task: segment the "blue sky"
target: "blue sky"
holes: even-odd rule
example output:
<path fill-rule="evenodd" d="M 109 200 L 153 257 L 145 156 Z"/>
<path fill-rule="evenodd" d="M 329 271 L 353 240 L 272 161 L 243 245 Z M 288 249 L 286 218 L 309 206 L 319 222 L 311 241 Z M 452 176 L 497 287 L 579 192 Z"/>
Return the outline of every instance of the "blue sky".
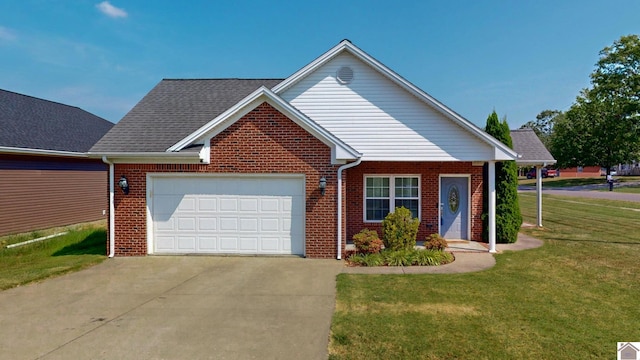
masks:
<path fill-rule="evenodd" d="M 495 109 L 501 118 L 505 115 L 511 128 L 517 128 L 545 109 L 567 110 L 581 89 L 589 86 L 589 79 L 600 50 L 623 35 L 640 34 L 640 1 L 630 0 L 444 1 L 333 1 L 246 1 L 30 0 L 3 0 L 0 4 L 0 88 L 80 107 L 116 123 L 162 78 L 285 78 L 346 38 L 399 74 L 477 125 L 483 127 L 489 114 Z"/>

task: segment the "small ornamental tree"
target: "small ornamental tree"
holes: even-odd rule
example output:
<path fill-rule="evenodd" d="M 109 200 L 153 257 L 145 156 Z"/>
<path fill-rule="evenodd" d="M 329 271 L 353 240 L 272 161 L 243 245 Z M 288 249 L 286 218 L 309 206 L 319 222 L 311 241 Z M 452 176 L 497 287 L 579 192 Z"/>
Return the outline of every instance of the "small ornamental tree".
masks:
<path fill-rule="evenodd" d="M 501 243 L 512 243 L 516 242 L 518 233 L 522 223 L 522 217 L 519 207 L 517 189 L 518 182 L 517 175 L 517 166 L 513 160 L 496 163 L 495 167 L 496 175 L 496 242 Z M 511 148 L 513 147 L 508 124 L 505 117 L 501 123 L 498 119 L 497 113 L 495 111 L 488 117 L 485 131 Z M 484 209 L 482 218 L 483 220 L 483 238 L 488 241 L 488 182 L 484 181 Z M 487 178 L 487 171 L 485 171 L 485 181 Z"/>
<path fill-rule="evenodd" d="M 393 213 L 389 213 L 382 222 L 383 236 L 383 242 L 386 249 L 396 250 L 407 249 L 413 249 L 416 245 L 416 240 L 420 221 L 416 218 L 413 218 L 410 210 L 404 207 L 397 207 Z"/>

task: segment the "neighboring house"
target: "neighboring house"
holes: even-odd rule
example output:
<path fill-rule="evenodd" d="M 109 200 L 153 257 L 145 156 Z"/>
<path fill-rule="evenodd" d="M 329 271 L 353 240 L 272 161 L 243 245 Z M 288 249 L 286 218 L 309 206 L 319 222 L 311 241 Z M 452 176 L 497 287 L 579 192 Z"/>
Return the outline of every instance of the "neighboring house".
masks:
<path fill-rule="evenodd" d="M 558 172 L 560 177 L 600 177 L 604 175 L 601 170 L 601 166 L 586 166 L 584 167 L 576 167 L 559 169 Z"/>
<path fill-rule="evenodd" d="M 347 240 L 363 228 L 380 229 L 382 219 L 397 206 L 408 207 L 421 221 L 419 239 L 436 232 L 449 239 L 482 240 L 483 164 L 489 163 L 490 251 L 495 251 L 495 162 L 517 159 L 516 153 L 345 39 L 286 79 L 163 80 L 154 88 L 90 150 L 90 155 L 110 162 L 110 203 L 109 256 L 129 256 L 151 254 L 233 253 L 244 254 L 293 254 L 317 258 L 341 258 Z"/>
<path fill-rule="evenodd" d="M 78 108 L 0 89 L 0 236 L 10 234 L 66 225 L 105 218 L 103 212 L 109 207 L 104 198 L 104 190 L 107 185 L 107 165 L 98 159 L 89 159 L 86 152 L 114 125 L 106 120 Z"/>
<path fill-rule="evenodd" d="M 555 164 L 557 162 L 536 134 L 534 130 L 527 128 L 509 131 L 512 139 L 513 148 L 518 154 L 517 165 L 523 167 L 533 167 L 534 173 L 531 177 L 536 178 L 537 202 L 537 226 L 542 227 L 542 175 L 544 167 Z"/>

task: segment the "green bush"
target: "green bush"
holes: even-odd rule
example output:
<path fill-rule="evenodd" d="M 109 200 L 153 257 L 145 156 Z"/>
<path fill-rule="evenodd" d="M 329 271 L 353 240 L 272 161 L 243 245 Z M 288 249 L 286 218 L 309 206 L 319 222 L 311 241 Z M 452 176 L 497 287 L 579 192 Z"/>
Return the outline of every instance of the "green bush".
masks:
<path fill-rule="evenodd" d="M 402 249 L 398 250 L 387 250 L 381 253 L 384 258 L 384 263 L 389 266 L 411 266 L 414 262 L 416 255 L 416 249 Z"/>
<path fill-rule="evenodd" d="M 511 243 L 515 242 L 522 223 L 522 218 L 519 207 L 517 188 L 518 184 L 517 175 L 517 166 L 514 160 L 495 163 L 495 170 L 496 214 L 496 243 Z M 509 147 L 513 148 L 512 140 L 508 124 L 505 117 L 501 123 L 495 110 L 488 118 L 486 124 L 485 131 Z M 488 181 L 483 182 L 483 212 L 482 216 L 483 226 L 483 239 L 488 242 Z M 484 178 L 488 180 L 488 166 L 485 164 L 483 171 Z"/>
<path fill-rule="evenodd" d="M 439 234 L 435 233 L 430 235 L 429 235 L 424 242 L 424 245 L 425 249 L 429 250 L 433 249 L 434 250 L 444 250 L 448 245 L 447 241 Z"/>
<path fill-rule="evenodd" d="M 416 218 L 412 218 L 411 211 L 404 207 L 397 207 L 393 213 L 389 213 L 382 222 L 383 236 L 383 241 L 385 248 L 393 250 L 408 249 L 412 249 L 415 247 L 419 224 L 419 220 Z"/>
<path fill-rule="evenodd" d="M 367 254 L 374 254 L 379 253 L 382 247 L 383 243 L 379 238 L 378 233 L 374 230 L 367 229 L 363 229 L 357 234 L 353 236 L 353 241 L 358 253 Z"/>
<path fill-rule="evenodd" d="M 351 255 L 347 260 L 354 265 L 365 266 L 371 267 L 374 266 L 381 266 L 386 264 L 381 254 L 377 253 L 370 253 L 366 254 L 362 253 L 358 253 Z"/>
<path fill-rule="evenodd" d="M 435 266 L 444 264 L 449 263 L 453 261 L 453 254 L 439 250 L 421 250 L 416 255 L 415 264 L 422 266 Z"/>

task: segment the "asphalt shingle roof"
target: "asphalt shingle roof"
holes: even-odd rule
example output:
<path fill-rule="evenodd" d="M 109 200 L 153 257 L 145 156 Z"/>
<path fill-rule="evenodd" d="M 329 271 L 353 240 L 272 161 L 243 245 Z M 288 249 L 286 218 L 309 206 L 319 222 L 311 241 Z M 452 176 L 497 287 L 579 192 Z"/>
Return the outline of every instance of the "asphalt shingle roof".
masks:
<path fill-rule="evenodd" d="M 0 89 L 0 146 L 18 148 L 78 152 L 85 153 L 112 127 L 113 123 L 79 108 L 26 95 Z"/>
<path fill-rule="evenodd" d="M 556 161 L 533 130 L 525 127 L 525 129 L 511 130 L 510 133 L 512 140 L 514 152 L 515 151 L 522 156 L 515 162 L 520 164 L 547 163 L 553 163 Z"/>
<path fill-rule="evenodd" d="M 170 147 L 222 113 L 261 86 L 272 88 L 284 79 L 164 79 L 159 83 L 121 120 L 101 139 L 89 150 L 94 153 L 125 152 L 164 152 Z"/>

